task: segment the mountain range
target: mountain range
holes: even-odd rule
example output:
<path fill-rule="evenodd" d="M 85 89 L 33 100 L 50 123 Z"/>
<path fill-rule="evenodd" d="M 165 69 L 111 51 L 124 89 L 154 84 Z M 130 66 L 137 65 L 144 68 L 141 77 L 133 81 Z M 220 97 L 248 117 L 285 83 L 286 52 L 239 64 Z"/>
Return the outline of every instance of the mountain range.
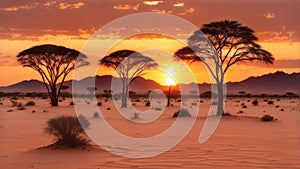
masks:
<path fill-rule="evenodd" d="M 287 92 L 292 92 L 300 95 L 300 72 L 296 73 L 288 74 L 284 72 L 278 71 L 278 72 L 267 74 L 260 76 L 254 77 L 250 77 L 242 81 L 238 82 L 229 82 L 226 84 L 227 92 L 228 94 L 232 94 L 237 93 L 240 91 L 245 91 L 246 93 L 257 94 L 284 94 Z M 115 84 L 113 89 L 114 93 L 120 92 L 121 88 L 121 79 L 108 75 L 103 75 L 105 76 L 88 77 L 81 80 L 70 80 L 65 82 L 64 85 L 69 86 L 68 92 L 71 92 L 72 84 L 79 87 L 77 87 L 76 93 L 86 93 L 87 89 L 85 89 L 92 86 L 89 84 L 95 84 L 98 92 L 103 92 L 103 90 L 111 89 L 111 83 Z M 43 82 L 36 80 L 26 80 L 12 85 L 0 87 L 0 92 L 6 92 L 4 93 L 15 92 L 47 92 Z M 129 90 L 139 93 L 145 93 L 150 90 L 159 89 L 164 91 L 169 89 L 167 86 L 163 86 L 159 84 L 152 80 L 148 80 L 141 77 L 134 80 L 131 84 Z M 197 85 L 201 93 L 211 90 L 211 85 L 206 83 L 200 84 L 191 83 L 189 84 L 180 84 L 181 88 L 188 89 L 193 85 Z M 178 90 L 178 86 L 173 88 L 173 90 Z"/>

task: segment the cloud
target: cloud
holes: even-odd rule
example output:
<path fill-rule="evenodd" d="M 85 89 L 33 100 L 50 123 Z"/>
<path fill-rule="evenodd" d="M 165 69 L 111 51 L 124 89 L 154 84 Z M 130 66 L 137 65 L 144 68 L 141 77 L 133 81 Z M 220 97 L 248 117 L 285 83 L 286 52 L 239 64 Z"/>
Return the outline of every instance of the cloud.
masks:
<path fill-rule="evenodd" d="M 166 13 L 170 14 L 174 12 L 171 10 L 155 9 L 152 9 L 154 10 L 150 10 L 153 12 L 166 14 Z"/>
<path fill-rule="evenodd" d="M 4 11 L 11 12 L 21 10 L 27 10 L 35 8 L 40 4 L 36 2 L 36 3 L 22 5 L 10 7 L 0 8 L 0 11 Z"/>
<path fill-rule="evenodd" d="M 45 7 L 49 7 L 54 5 L 58 2 L 54 1 L 48 1 L 43 4 Z"/>
<path fill-rule="evenodd" d="M 272 19 L 275 18 L 275 14 L 273 13 L 264 13 L 263 16 L 264 17 L 268 19 Z"/>
<path fill-rule="evenodd" d="M 77 9 L 85 5 L 85 3 L 84 2 L 70 3 L 63 2 L 58 4 L 59 9 L 63 9 L 61 10 L 66 9 Z"/>
<path fill-rule="evenodd" d="M 144 1 L 142 2 L 146 5 L 154 6 L 160 4 L 158 3 L 163 3 L 163 1 Z"/>
<path fill-rule="evenodd" d="M 134 5 L 124 4 L 126 5 L 115 5 L 114 4 L 113 9 L 124 10 L 130 10 L 137 11 L 139 7 L 140 4 Z"/>
<path fill-rule="evenodd" d="M 183 7 L 184 5 L 183 1 L 182 3 L 176 3 L 172 5 L 175 7 Z"/>
<path fill-rule="evenodd" d="M 0 53 L 0 57 L 1 63 L 0 61 L 0 66 L 14 66 L 18 65 L 17 61 L 16 60 L 13 56 L 5 55 L 2 53 Z"/>
<path fill-rule="evenodd" d="M 190 14 L 194 13 L 195 9 L 193 8 L 189 8 L 184 11 L 185 12 L 178 13 L 178 15 L 183 15 Z"/>
<path fill-rule="evenodd" d="M 262 41 L 269 42 L 273 42 L 294 41 L 295 39 L 295 32 L 291 31 L 266 31 L 264 32 L 257 32 L 257 34 L 260 40 Z"/>

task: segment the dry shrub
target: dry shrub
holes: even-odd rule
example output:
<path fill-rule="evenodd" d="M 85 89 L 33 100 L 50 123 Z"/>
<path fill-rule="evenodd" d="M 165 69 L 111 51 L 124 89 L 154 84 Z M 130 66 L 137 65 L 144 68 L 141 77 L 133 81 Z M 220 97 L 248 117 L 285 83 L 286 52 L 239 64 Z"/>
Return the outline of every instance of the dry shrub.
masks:
<path fill-rule="evenodd" d="M 173 116 L 174 117 L 191 117 L 191 114 L 187 111 L 189 110 L 184 109 L 180 109 L 180 110 L 174 113 Z"/>
<path fill-rule="evenodd" d="M 87 119 L 83 116 L 82 116 L 78 118 L 70 116 L 60 116 L 60 117 L 49 119 L 47 122 L 47 127 L 45 128 L 45 132 L 56 137 L 56 145 L 71 148 L 79 146 L 86 145 L 87 144 L 87 140 L 82 137 L 82 134 L 84 134 L 84 128 L 87 128 L 88 126 L 89 123 L 86 123 Z M 83 125 L 79 124 L 81 123 L 85 125 Z M 88 125 L 87 126 L 83 126 L 86 125 Z"/>

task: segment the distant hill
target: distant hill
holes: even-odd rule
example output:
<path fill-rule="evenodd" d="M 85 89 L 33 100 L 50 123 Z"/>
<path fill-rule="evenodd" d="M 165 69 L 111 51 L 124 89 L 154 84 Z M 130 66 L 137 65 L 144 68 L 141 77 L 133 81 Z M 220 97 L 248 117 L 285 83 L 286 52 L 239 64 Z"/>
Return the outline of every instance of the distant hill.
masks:
<path fill-rule="evenodd" d="M 230 82 L 226 84 L 227 89 L 227 93 L 231 94 L 233 93 L 237 93 L 240 91 L 245 91 L 246 93 L 257 94 L 283 94 L 287 92 L 292 92 L 300 94 L 300 73 L 295 73 L 289 74 L 282 72 L 278 71 L 278 72 L 273 73 L 255 77 L 250 77 L 240 82 Z M 75 93 L 82 93 L 86 92 L 86 88 L 90 87 L 94 84 L 93 80 L 95 80 L 95 84 L 99 92 L 103 92 L 103 90 L 111 89 L 111 84 L 113 81 L 116 87 L 113 89 L 115 93 L 121 92 L 121 80 L 118 78 L 112 78 L 114 76 L 106 75 L 104 76 L 88 77 L 81 80 L 74 80 L 73 83 L 74 85 L 78 86 L 79 90 Z M 43 83 L 37 80 L 29 80 L 8 86 L 0 87 L 0 92 L 46 92 L 46 89 Z M 152 80 L 147 80 L 143 78 L 139 77 L 133 81 L 131 85 L 129 90 L 132 90 L 138 93 L 145 93 L 150 90 L 158 89 L 163 90 L 169 89 L 165 86 L 162 86 Z M 201 93 L 210 90 L 211 86 L 205 83 L 203 84 L 198 84 L 199 89 Z M 71 92 L 72 85 L 72 81 L 67 81 L 63 84 L 69 86 L 68 92 Z M 182 84 L 181 86 L 186 89 L 187 89 L 193 84 Z M 176 86 L 172 89 L 176 90 Z"/>

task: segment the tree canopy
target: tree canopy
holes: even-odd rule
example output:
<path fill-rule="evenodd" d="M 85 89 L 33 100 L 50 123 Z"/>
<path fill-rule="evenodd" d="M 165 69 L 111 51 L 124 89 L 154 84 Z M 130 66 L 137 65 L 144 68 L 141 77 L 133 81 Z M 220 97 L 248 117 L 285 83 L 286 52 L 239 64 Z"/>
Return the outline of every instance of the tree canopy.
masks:
<path fill-rule="evenodd" d="M 260 45 L 255 42 L 259 39 L 254 35 L 253 30 L 246 26 L 244 26 L 240 23 L 236 21 L 231 21 L 225 20 L 223 21 L 213 22 L 208 24 L 204 24 L 201 29 L 194 32 L 188 39 L 188 46 L 178 50 L 174 56 L 177 59 L 181 59 L 189 63 L 198 62 L 202 62 L 206 67 L 216 82 L 218 87 L 218 94 L 219 98 L 218 105 L 218 114 L 222 114 L 221 110 L 221 106 L 223 110 L 223 91 L 224 78 L 225 74 L 231 66 L 239 62 L 252 61 L 257 61 L 262 62 L 268 64 L 272 64 L 274 60 L 271 53 L 263 49 L 262 49 Z"/>
<path fill-rule="evenodd" d="M 58 106 L 58 101 L 59 93 L 66 77 L 70 72 L 76 68 L 87 65 L 89 64 L 86 60 L 87 57 L 83 54 L 76 50 L 64 47 L 51 44 L 43 44 L 45 45 L 34 46 L 21 52 L 17 56 L 18 62 L 22 64 L 25 67 L 29 67 L 33 69 L 38 72 L 41 76 L 49 94 L 51 101 L 52 106 Z M 57 89 L 58 83 L 59 85 Z"/>
<path fill-rule="evenodd" d="M 126 107 L 127 105 L 128 89 L 129 85 L 134 79 L 143 75 L 147 72 L 144 72 L 149 69 L 157 67 L 158 65 L 153 59 L 147 56 L 145 56 L 138 52 L 130 50 L 120 50 L 115 52 L 114 52 L 104 57 L 103 59 L 99 60 L 100 65 L 106 66 L 114 69 L 120 77 L 122 81 L 122 107 Z"/>

